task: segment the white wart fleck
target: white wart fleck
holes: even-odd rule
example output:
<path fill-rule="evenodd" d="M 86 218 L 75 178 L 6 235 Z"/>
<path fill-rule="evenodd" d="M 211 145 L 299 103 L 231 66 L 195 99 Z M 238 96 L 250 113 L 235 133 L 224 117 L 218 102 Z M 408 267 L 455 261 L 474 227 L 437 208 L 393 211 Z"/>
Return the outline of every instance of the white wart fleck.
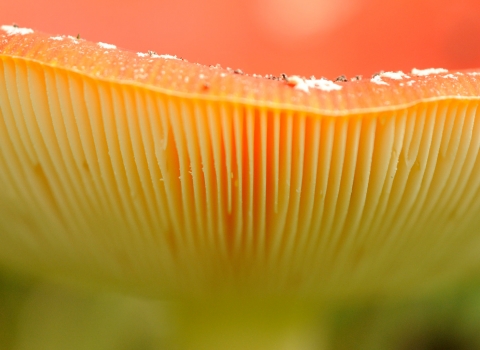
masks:
<path fill-rule="evenodd" d="M 433 74 L 447 73 L 448 71 L 447 69 L 441 68 L 435 68 L 423 69 L 419 69 L 413 68 L 411 72 L 413 74 L 417 76 L 427 76 Z"/>
<path fill-rule="evenodd" d="M 102 48 L 109 49 L 114 49 L 118 48 L 114 45 L 101 42 L 99 42 L 96 44 Z"/>
<path fill-rule="evenodd" d="M 384 77 L 396 80 L 400 80 L 404 78 L 408 79 L 410 77 L 401 71 L 394 72 L 392 71 L 390 72 L 385 72 L 381 74 L 380 73 L 380 77 Z"/>
<path fill-rule="evenodd" d="M 370 81 L 373 83 L 380 85 L 388 85 L 386 86 L 390 85 L 381 79 L 383 77 L 380 75 L 375 75 Z"/>
<path fill-rule="evenodd" d="M 22 28 L 14 26 L 6 25 L 2 25 L 0 28 L 8 34 L 6 35 L 17 35 L 15 34 L 24 35 L 33 33 L 35 32 L 31 29 L 27 28 Z"/>
<path fill-rule="evenodd" d="M 288 84 L 294 87 L 294 89 L 303 91 L 309 93 L 310 88 L 318 89 L 324 91 L 330 91 L 341 90 L 342 86 L 335 83 L 329 80 L 323 79 L 304 79 L 298 76 L 288 76 Z"/>
<path fill-rule="evenodd" d="M 458 77 L 452 74 L 447 74 L 440 77 L 446 78 L 450 78 L 453 79 L 458 80 Z"/>
<path fill-rule="evenodd" d="M 329 80 L 325 79 L 309 79 L 311 80 L 306 80 L 307 87 L 319 89 L 323 91 L 328 91 L 341 90 L 342 86 L 335 83 Z"/>
<path fill-rule="evenodd" d="M 155 55 L 151 57 L 156 57 L 166 59 L 171 59 L 178 60 L 180 59 L 176 56 L 167 54 L 164 54 L 160 55 Z"/>
<path fill-rule="evenodd" d="M 180 59 L 176 56 L 167 54 L 157 55 L 159 54 L 152 54 L 151 56 L 152 58 L 156 58 L 171 59 L 178 60 Z"/>

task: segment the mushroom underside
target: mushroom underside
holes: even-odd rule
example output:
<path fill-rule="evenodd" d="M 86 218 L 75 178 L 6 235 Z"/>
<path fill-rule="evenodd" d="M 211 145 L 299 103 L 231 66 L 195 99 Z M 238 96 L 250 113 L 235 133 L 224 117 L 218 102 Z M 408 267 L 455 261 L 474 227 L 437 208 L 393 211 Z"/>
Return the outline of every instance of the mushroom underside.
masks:
<path fill-rule="evenodd" d="M 122 286 L 149 294 L 192 293 L 232 290 L 259 293 L 290 293 L 320 297 L 409 291 L 415 286 L 456 278 L 478 266 L 480 242 L 480 122 L 477 99 L 452 99 L 422 102 L 403 108 L 334 117 L 290 109 L 250 105 L 245 103 L 173 96 L 144 87 L 96 79 L 68 70 L 2 57 L 0 72 L 0 260 L 10 266 L 32 272 Z"/>

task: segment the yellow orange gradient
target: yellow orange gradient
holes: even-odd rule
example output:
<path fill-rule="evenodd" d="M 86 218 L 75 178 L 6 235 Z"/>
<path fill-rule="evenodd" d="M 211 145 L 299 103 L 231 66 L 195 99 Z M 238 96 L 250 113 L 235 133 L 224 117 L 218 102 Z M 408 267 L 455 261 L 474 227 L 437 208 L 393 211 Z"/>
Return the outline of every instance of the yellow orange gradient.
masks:
<path fill-rule="evenodd" d="M 457 278 L 479 265 L 480 158 L 479 71 L 470 71 L 429 74 L 407 74 L 409 78 L 388 78 L 334 83 L 342 88 L 330 91 L 321 88 L 297 89 L 291 82 L 243 75 L 217 67 L 208 67 L 178 59 L 139 54 L 69 37 L 56 38 L 40 33 L 10 33 L 4 29 L 0 36 L 0 260 L 16 268 L 101 284 L 114 285 L 152 295 L 202 296 L 229 293 L 264 295 L 300 295 L 315 299 L 408 292 L 421 285 Z"/>

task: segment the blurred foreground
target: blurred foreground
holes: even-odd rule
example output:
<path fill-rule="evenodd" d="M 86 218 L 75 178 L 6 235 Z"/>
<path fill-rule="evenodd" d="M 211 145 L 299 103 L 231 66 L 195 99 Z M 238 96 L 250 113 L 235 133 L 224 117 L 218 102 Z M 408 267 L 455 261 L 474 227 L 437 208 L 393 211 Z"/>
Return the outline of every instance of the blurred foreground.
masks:
<path fill-rule="evenodd" d="M 54 284 L 23 279 L 10 275 L 0 274 L 0 350 L 60 349 L 85 350 L 175 349 L 173 339 L 181 335 L 176 333 L 175 305 L 163 302 L 105 293 L 98 294 L 66 288 Z M 345 350 L 350 349 L 381 350 L 467 350 L 480 348 L 480 282 L 428 298 L 424 297 L 394 303 L 376 302 L 369 305 L 353 305 L 329 311 L 329 322 L 333 327 L 328 331 L 332 349 Z"/>

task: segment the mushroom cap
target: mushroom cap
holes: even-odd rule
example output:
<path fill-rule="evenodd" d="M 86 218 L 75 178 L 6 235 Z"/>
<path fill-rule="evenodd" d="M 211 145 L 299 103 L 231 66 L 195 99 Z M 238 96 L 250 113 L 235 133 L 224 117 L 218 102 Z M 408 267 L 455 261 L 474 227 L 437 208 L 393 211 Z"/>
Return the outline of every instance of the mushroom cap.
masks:
<path fill-rule="evenodd" d="M 204 66 L 168 55 L 129 52 L 104 43 L 94 43 L 68 36 L 52 36 L 19 27 L 1 26 L 0 31 L 0 229 L 0 261 L 15 269 L 93 284 L 115 286 L 151 295 L 200 296 L 222 293 L 251 293 L 257 295 L 301 295 L 317 299 L 356 295 L 396 294 L 456 279 L 479 267 L 480 229 L 480 118 L 476 118 L 480 95 L 480 71 L 450 72 L 440 69 L 380 73 L 371 79 L 344 81 L 291 77 L 270 79 L 214 66 Z"/>

